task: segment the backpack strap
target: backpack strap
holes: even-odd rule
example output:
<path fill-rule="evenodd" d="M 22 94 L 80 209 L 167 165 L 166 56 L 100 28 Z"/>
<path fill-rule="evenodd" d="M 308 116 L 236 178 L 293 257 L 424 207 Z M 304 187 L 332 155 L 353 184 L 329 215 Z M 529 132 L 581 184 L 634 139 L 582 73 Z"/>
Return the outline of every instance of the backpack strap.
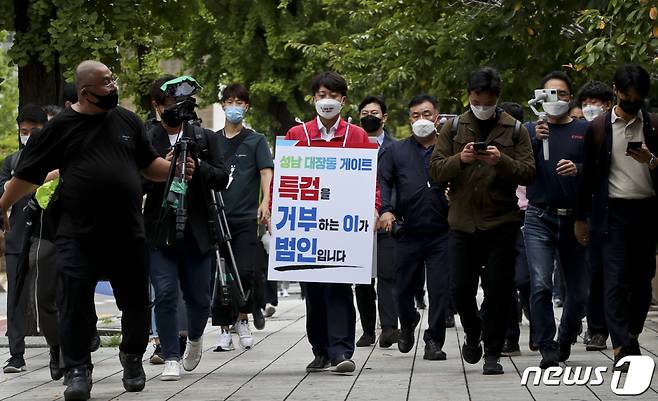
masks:
<path fill-rule="evenodd" d="M 515 126 L 513 132 L 513 143 L 515 144 L 518 142 L 520 135 L 521 122 L 517 120 L 515 122 Z"/>
<path fill-rule="evenodd" d="M 458 132 L 459 122 L 460 117 L 459 115 L 455 117 L 454 117 L 451 124 L 451 132 L 453 136 L 453 141 L 456 136 Z"/>

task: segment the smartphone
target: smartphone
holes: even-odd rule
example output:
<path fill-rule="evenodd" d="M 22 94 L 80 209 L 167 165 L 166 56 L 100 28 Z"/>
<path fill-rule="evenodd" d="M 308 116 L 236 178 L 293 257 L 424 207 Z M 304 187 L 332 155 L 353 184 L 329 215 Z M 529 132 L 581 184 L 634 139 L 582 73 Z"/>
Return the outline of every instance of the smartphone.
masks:
<path fill-rule="evenodd" d="M 638 141 L 631 141 L 629 142 L 628 142 L 626 151 L 632 150 L 636 151 L 640 150 L 643 143 L 644 142 Z"/>
<path fill-rule="evenodd" d="M 473 143 L 473 149 L 479 154 L 486 154 L 487 148 L 488 146 L 486 142 L 477 142 Z"/>

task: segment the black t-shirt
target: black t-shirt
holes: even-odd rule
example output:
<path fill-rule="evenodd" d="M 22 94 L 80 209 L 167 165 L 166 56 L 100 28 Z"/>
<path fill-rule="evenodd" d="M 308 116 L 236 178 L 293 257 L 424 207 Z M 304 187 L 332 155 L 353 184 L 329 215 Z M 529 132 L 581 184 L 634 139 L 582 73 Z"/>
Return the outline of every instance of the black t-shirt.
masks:
<path fill-rule="evenodd" d="M 257 219 L 257 214 L 260 191 L 260 170 L 267 168 L 273 168 L 273 162 L 271 153 L 264 135 L 255 132 L 244 127 L 239 134 L 230 139 L 225 137 L 223 131 L 219 131 L 221 144 L 221 148 L 226 150 L 224 157 L 225 163 L 229 172 L 233 167 L 232 180 L 227 188 L 222 193 L 225 202 L 227 218 L 231 220 L 253 220 Z"/>
<path fill-rule="evenodd" d="M 60 186 L 61 214 L 57 235 L 65 237 L 100 236 L 105 237 L 144 238 L 144 226 L 141 212 L 142 194 L 140 171 L 150 165 L 157 155 L 147 139 L 142 122 L 137 115 L 120 106 L 105 113 L 90 115 L 81 114 L 69 107 L 46 124 L 43 130 L 29 141 L 23 152 L 20 162 L 14 175 L 19 178 L 35 184 L 42 184 L 48 172 L 59 168 L 61 177 Z"/>

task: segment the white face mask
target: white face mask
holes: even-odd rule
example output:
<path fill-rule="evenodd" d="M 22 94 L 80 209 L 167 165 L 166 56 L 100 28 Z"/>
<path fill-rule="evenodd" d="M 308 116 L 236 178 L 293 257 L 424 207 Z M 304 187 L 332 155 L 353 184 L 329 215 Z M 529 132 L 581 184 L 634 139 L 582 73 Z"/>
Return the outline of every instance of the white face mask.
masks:
<path fill-rule="evenodd" d="M 412 130 L 414 135 L 420 138 L 424 138 L 430 135 L 435 132 L 436 128 L 433 122 L 429 120 L 424 119 L 420 119 L 412 124 Z"/>
<path fill-rule="evenodd" d="M 30 136 L 31 135 L 19 135 L 20 137 L 20 142 L 24 145 L 26 144 Z"/>
<path fill-rule="evenodd" d="M 587 105 L 582 108 L 583 115 L 587 121 L 591 121 L 593 120 L 599 115 L 603 113 L 603 109 L 601 106 L 593 105 Z"/>
<path fill-rule="evenodd" d="M 490 106 L 478 106 L 471 104 L 470 106 L 471 110 L 477 119 L 482 120 L 489 120 L 495 113 L 496 109 L 496 105 Z"/>
<path fill-rule="evenodd" d="M 340 112 L 342 108 L 342 103 L 334 99 L 322 99 L 315 102 L 316 111 L 319 116 L 327 119 L 331 119 L 337 116 Z"/>
<path fill-rule="evenodd" d="M 560 118 L 567 114 L 569 110 L 569 103 L 561 100 L 556 102 L 543 102 L 542 106 L 544 110 L 550 117 L 555 118 Z"/>

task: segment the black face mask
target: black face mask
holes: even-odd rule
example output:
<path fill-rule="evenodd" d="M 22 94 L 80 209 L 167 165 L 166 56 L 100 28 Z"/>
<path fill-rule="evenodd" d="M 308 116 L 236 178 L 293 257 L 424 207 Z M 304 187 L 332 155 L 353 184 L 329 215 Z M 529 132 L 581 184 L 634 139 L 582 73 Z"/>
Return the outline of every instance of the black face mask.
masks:
<path fill-rule="evenodd" d="M 172 108 L 167 108 L 162 112 L 161 117 L 162 121 L 169 127 L 174 128 L 178 127 L 182 124 L 182 120 L 176 107 L 170 107 Z"/>
<path fill-rule="evenodd" d="M 366 132 L 371 133 L 376 132 L 382 125 L 382 119 L 372 115 L 368 115 L 360 119 L 360 122 L 362 127 Z"/>
<path fill-rule="evenodd" d="M 104 110 L 109 110 L 115 108 L 118 104 L 118 92 L 119 91 L 115 90 L 106 95 L 98 95 L 92 92 L 89 92 L 97 98 L 97 102 L 88 101 L 91 103 Z"/>
<path fill-rule="evenodd" d="M 625 112 L 632 115 L 636 115 L 640 109 L 644 106 L 644 100 L 629 101 L 629 100 L 620 99 L 619 102 L 619 107 Z"/>

